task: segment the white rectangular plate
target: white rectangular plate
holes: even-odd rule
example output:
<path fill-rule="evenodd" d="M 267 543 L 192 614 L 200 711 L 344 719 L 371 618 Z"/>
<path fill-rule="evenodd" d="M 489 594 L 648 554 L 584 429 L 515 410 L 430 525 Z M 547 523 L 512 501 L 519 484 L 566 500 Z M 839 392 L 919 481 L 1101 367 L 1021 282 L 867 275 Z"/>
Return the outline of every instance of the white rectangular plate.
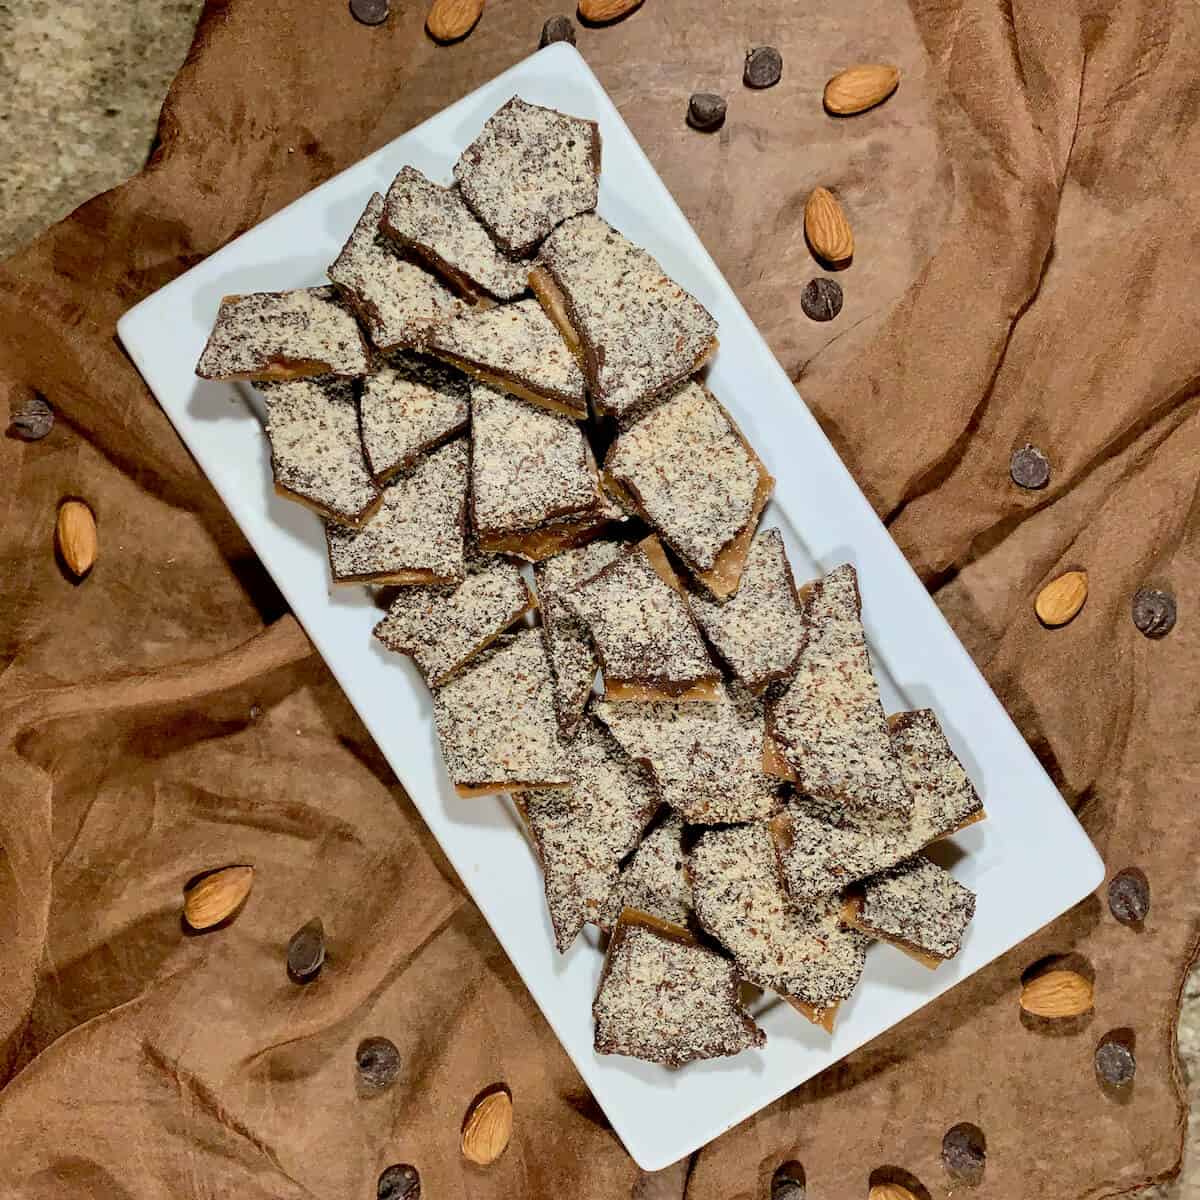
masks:
<path fill-rule="evenodd" d="M 905 1018 L 1069 908 L 1100 884 L 1104 866 L 1083 831 L 863 496 L 596 79 L 574 49 L 559 43 L 535 55 L 287 207 L 135 307 L 119 323 L 120 337 L 153 392 L 274 579 L 443 848 L 622 1141 L 641 1168 L 658 1170 L 691 1152 Z M 764 524 L 781 526 L 799 579 L 850 559 L 860 572 L 868 636 L 888 711 L 932 706 L 985 801 L 989 819 L 959 834 L 943 860 L 978 896 L 977 914 L 958 957 L 932 973 L 890 947 L 873 947 L 860 988 L 841 1008 L 832 1037 L 780 1002 L 761 998 L 754 1008 L 769 1037 L 764 1049 L 675 1071 L 593 1052 L 590 1007 L 602 962 L 595 937 L 583 936 L 565 957 L 556 953 L 536 862 L 506 799 L 458 799 L 441 767 L 427 691 L 409 661 L 388 653 L 370 635 L 380 614 L 364 588 L 331 587 L 321 522 L 306 509 L 277 496 L 253 391 L 199 380 L 192 373 L 223 295 L 319 284 L 373 190 L 383 191 L 405 163 L 448 183 L 453 162 L 490 114 L 512 95 L 598 121 L 604 140 L 599 212 L 657 259 L 717 317 L 721 345 L 708 379 L 778 481 Z"/>

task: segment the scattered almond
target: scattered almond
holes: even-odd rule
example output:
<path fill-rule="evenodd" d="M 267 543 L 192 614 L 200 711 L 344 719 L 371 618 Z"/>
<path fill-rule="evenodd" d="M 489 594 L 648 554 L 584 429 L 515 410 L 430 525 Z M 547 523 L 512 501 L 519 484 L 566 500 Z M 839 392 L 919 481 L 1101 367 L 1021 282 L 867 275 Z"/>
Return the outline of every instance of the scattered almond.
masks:
<path fill-rule="evenodd" d="M 642 0 L 579 0 L 578 9 L 580 17 L 587 21 L 597 23 L 606 23 L 615 21 L 631 12 L 641 4 Z"/>
<path fill-rule="evenodd" d="M 1029 981 L 1023 988 L 1020 999 L 1021 1009 L 1033 1015 L 1046 1018 L 1061 1018 L 1078 1016 L 1089 1011 L 1093 1004 L 1093 985 L 1089 980 L 1072 970 L 1060 968 L 1050 970 Z"/>
<path fill-rule="evenodd" d="M 1038 595 L 1035 604 L 1036 614 L 1045 625 L 1055 627 L 1066 624 L 1076 616 L 1085 603 L 1088 593 L 1088 577 L 1086 571 L 1077 570 L 1065 573 L 1045 586 Z"/>
<path fill-rule="evenodd" d="M 853 234 L 840 204 L 826 188 L 818 187 L 811 193 L 805 206 L 804 223 L 805 232 L 812 249 L 820 259 L 831 264 L 841 263 L 852 258 L 854 250 Z"/>
<path fill-rule="evenodd" d="M 57 543 L 63 560 L 76 577 L 82 577 L 94 564 L 97 554 L 97 530 L 95 518 L 89 506 L 81 500 L 67 500 L 59 508 L 57 517 L 56 530 Z"/>
<path fill-rule="evenodd" d="M 440 42 L 451 42 L 465 37 L 474 27 L 481 15 L 484 7 L 484 0 L 434 0 L 427 16 L 426 28 L 431 37 Z"/>
<path fill-rule="evenodd" d="M 513 1113 L 511 1097 L 506 1090 L 501 1089 L 486 1094 L 476 1102 L 468 1114 L 463 1126 L 461 1147 L 463 1155 L 469 1160 L 480 1165 L 489 1165 L 501 1156 L 510 1141 L 513 1124 Z"/>
<path fill-rule="evenodd" d="M 859 64 L 846 69 L 833 76 L 826 84 L 824 92 L 824 105 L 829 112 L 838 115 L 849 115 L 862 112 L 884 101 L 894 92 L 898 85 L 900 73 L 896 67 L 884 64 Z"/>
<path fill-rule="evenodd" d="M 250 893 L 255 870 L 249 866 L 231 866 L 205 875 L 185 893 L 184 916 L 189 926 L 196 930 L 207 929 L 222 922 L 236 911 Z"/>
<path fill-rule="evenodd" d="M 891 1182 L 886 1182 L 872 1186 L 869 1191 L 869 1200 L 918 1200 L 913 1192 L 899 1183 Z"/>

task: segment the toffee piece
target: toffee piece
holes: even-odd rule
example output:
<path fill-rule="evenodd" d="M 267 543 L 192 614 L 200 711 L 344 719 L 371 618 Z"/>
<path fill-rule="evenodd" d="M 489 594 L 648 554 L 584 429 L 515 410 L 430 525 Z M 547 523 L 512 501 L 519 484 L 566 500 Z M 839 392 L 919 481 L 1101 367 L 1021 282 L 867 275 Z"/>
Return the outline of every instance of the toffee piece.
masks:
<path fill-rule="evenodd" d="M 778 782 L 762 773 L 763 704 L 749 694 L 719 689 L 712 703 L 683 703 L 668 701 L 638 704 L 598 702 L 594 711 L 631 756 L 649 765 L 667 802 L 689 822 L 704 825 L 764 819 L 779 811 Z"/>
<path fill-rule="evenodd" d="M 697 1060 L 731 1055 L 765 1044 L 766 1036 L 740 1005 L 738 976 L 729 960 L 699 944 L 686 930 L 629 908 L 623 912 L 612 935 L 593 1008 L 596 1052 L 606 1054 L 622 1054 L 675 1068 Z"/>
<path fill-rule="evenodd" d="M 488 119 L 479 135 L 461 154 L 453 170 L 464 201 L 504 251 L 515 256 L 528 256 L 561 221 L 596 208 L 601 152 L 600 136 L 597 123 L 531 104 L 516 95 Z"/>
<path fill-rule="evenodd" d="M 492 533 L 480 537 L 482 547 L 490 553 L 505 554 L 535 563 L 551 558 L 571 549 L 584 546 L 608 531 L 614 523 L 623 522 L 626 518 L 621 509 L 600 493 L 595 506 L 583 512 L 552 519 L 539 526 L 507 533 Z"/>
<path fill-rule="evenodd" d="M 266 430 L 271 446 L 276 491 L 309 507 L 331 521 L 354 527 L 363 525 L 381 504 L 382 496 L 371 475 L 358 433 L 358 410 L 352 381 L 329 376 L 318 379 L 259 384 L 267 414 Z"/>
<path fill-rule="evenodd" d="M 370 521 L 355 531 L 327 525 L 327 543 L 333 578 L 336 583 L 445 584 L 459 582 L 464 576 L 464 533 L 467 475 L 467 447 L 461 438 L 425 456 L 408 472 L 397 477 L 385 487 L 382 504 Z"/>
<path fill-rule="evenodd" d="M 537 629 L 525 629 L 496 643 L 433 693 L 434 715 L 446 768 L 459 796 L 475 796 L 494 792 L 568 786 L 573 780 L 570 760 L 558 737 L 548 662 Z"/>
<path fill-rule="evenodd" d="M 913 805 L 911 817 L 904 823 L 849 822 L 840 806 L 800 797 L 786 804 L 784 812 L 770 823 L 784 880 L 790 894 L 800 900 L 821 897 L 911 857 L 929 844 L 985 817 L 979 796 L 953 752 L 932 710 L 920 710 L 889 717 L 890 734 Z"/>
<path fill-rule="evenodd" d="M 737 591 L 757 520 L 770 495 L 774 482 L 725 410 L 703 384 L 693 379 L 618 435 L 605 460 L 605 474 L 612 490 L 624 493 L 708 590 L 721 599 Z"/>
<path fill-rule="evenodd" d="M 410 353 L 399 352 L 391 356 L 380 369 L 363 381 L 359 406 L 362 443 L 371 472 L 379 483 L 412 466 L 421 455 L 464 432 L 469 424 L 469 387 L 465 376 L 452 368 Z"/>
<path fill-rule="evenodd" d="M 632 908 L 681 926 L 687 926 L 692 919 L 693 909 L 692 889 L 685 867 L 686 856 L 682 844 L 684 822 L 676 813 L 670 812 L 647 833 L 633 854 L 623 866 L 606 902 L 593 919 L 603 928 L 614 927 L 623 909 Z"/>
<path fill-rule="evenodd" d="M 625 422 L 695 373 L 717 348 L 716 321 L 696 299 L 666 276 L 652 255 L 634 245 L 595 214 L 585 214 L 566 221 L 544 241 L 530 279 L 531 287 L 569 342 L 579 346 L 590 392 L 597 410 Z"/>
<path fill-rule="evenodd" d="M 472 435 L 471 475 L 473 522 L 483 550 L 499 550 L 495 538 L 523 535 L 557 518 L 591 515 L 600 504 L 597 472 L 584 434 L 574 419 L 532 405 L 479 382 L 471 387 Z"/>
<path fill-rule="evenodd" d="M 464 202 L 457 188 L 442 188 L 411 166 L 404 166 L 396 176 L 387 193 L 380 225 L 381 232 L 419 257 L 463 295 L 474 300 L 483 294 L 502 300 L 514 299 L 527 289 L 527 266 L 506 258 Z"/>
<path fill-rule="evenodd" d="M 388 649 L 412 656 L 428 685 L 437 688 L 536 605 L 518 566 L 509 562 L 494 560 L 480 564 L 456 587 L 411 587 L 402 589 L 373 633 Z"/>
<path fill-rule="evenodd" d="M 731 953 L 739 974 L 753 984 L 775 991 L 813 1022 L 830 1029 L 838 1005 L 852 993 L 863 971 L 867 937 L 839 926 L 837 902 L 826 899 L 802 906 L 790 899 L 782 887 L 769 831 L 761 823 L 703 832 L 687 860 L 697 918 L 702 927 Z"/>
<path fill-rule="evenodd" d="M 710 659 L 681 589 L 656 538 L 650 537 L 636 545 L 564 597 L 565 606 L 588 628 L 600 660 L 607 700 L 648 701 L 657 699 L 712 700 L 719 695 L 720 675 Z"/>
<path fill-rule="evenodd" d="M 637 845 L 643 830 L 662 802 L 648 772 L 628 757 L 600 722 L 590 717 L 583 722 L 568 752 L 575 781 L 571 787 L 513 793 L 513 800 L 524 819 L 534 841 L 543 869 L 545 892 L 558 950 L 564 954 L 586 922 L 595 921 L 606 908 L 619 875 L 621 860 Z"/>
<path fill-rule="evenodd" d="M 751 542 L 737 594 L 722 604 L 699 594 L 691 598 L 692 611 L 707 639 L 737 679 L 757 695 L 770 684 L 788 678 L 807 637 L 802 608 L 780 531 L 775 528 L 760 531 Z"/>
<path fill-rule="evenodd" d="M 843 923 L 896 946 L 927 967 L 934 968 L 958 954 L 963 934 L 975 913 L 976 895 L 956 880 L 945 870 L 921 854 L 866 880 L 847 895 L 841 914 Z"/>
<path fill-rule="evenodd" d="M 890 737 L 861 622 L 861 601 L 855 569 L 846 563 L 812 584 L 806 610 L 808 636 L 786 689 L 768 711 L 769 731 L 796 777 L 800 792 L 822 799 L 839 801 L 848 812 L 862 819 L 904 821 L 913 808 Z"/>
<path fill-rule="evenodd" d="M 330 286 L 276 292 L 225 296 L 211 333 L 195 369 L 198 377 L 214 380 L 286 380 L 326 375 L 357 377 L 370 371 L 370 352 L 357 323 Z"/>
<path fill-rule="evenodd" d="M 530 299 L 465 313 L 429 334 L 428 345 L 433 353 L 490 386 L 507 391 L 526 401 L 584 421 L 588 415 L 583 375 L 576 360 L 537 301 Z"/>
<path fill-rule="evenodd" d="M 379 225 L 384 206 L 382 194 L 374 193 L 345 245 L 326 274 L 364 324 L 376 349 L 422 348 L 430 332 L 463 310 L 463 303 L 435 276 L 398 250 L 396 243 L 380 234 Z"/>
<path fill-rule="evenodd" d="M 572 737 L 583 717 L 600 665 L 585 624 L 569 610 L 563 599 L 565 594 L 615 560 L 627 548 L 620 543 L 597 541 L 550 558 L 534 567 L 534 582 L 542 615 L 542 630 L 553 674 L 555 703 L 561 732 L 566 739 Z"/>

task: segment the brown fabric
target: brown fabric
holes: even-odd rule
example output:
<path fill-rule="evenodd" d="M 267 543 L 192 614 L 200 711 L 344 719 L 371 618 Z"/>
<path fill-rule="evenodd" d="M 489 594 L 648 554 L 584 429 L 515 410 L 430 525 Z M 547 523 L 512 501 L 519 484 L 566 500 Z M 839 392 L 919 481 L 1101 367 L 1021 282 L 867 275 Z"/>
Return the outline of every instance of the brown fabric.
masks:
<path fill-rule="evenodd" d="M 531 0 L 495 0 L 465 43 L 438 49 L 422 34 L 423 5 L 397 2 L 389 25 L 368 30 L 329 0 L 211 2 L 163 114 L 159 146 L 145 173 L 80 210 L 0 268 L 0 387 L 41 389 L 60 415 L 45 442 L 0 441 L 4 478 L 0 680 L 0 1193 L 7 1197 L 369 1197 L 384 1164 L 413 1161 L 432 1197 L 765 1197 L 776 1164 L 799 1158 L 814 1198 L 862 1198 L 873 1167 L 904 1167 L 938 1198 L 949 1189 L 937 1155 L 947 1127 L 971 1120 L 988 1136 L 987 1194 L 1001 1198 L 1110 1196 L 1177 1168 L 1184 1121 L 1172 1039 L 1181 974 L 1196 952 L 1200 519 L 1200 208 L 1191 174 L 1200 141 L 1200 12 L 1185 0 L 873 0 L 835 7 L 778 0 L 649 0 L 625 23 L 580 32 L 580 46 L 861 483 L 1115 869 L 1143 866 L 1155 897 L 1144 930 L 1116 925 L 1099 895 L 884 1037 L 672 1170 L 644 1179 L 623 1152 L 370 740 L 114 340 L 114 321 L 131 304 L 290 200 L 532 51 L 547 10 Z M 839 320 L 818 326 L 800 315 L 799 288 L 815 272 L 801 233 L 802 202 L 816 183 L 835 188 L 855 228 L 857 251 Z M 1081 953 L 1097 973 L 1096 1014 L 1060 1037 L 1022 1025 L 1016 1004 L 1021 970 L 1050 951 Z M 248 907 L 226 930 L 191 938 L 180 931 L 180 887 L 199 870 L 237 861 L 258 868 Z M 508 1154 L 486 1172 L 459 1159 L 459 1120 L 474 1094 L 499 1080 L 513 1089 L 517 1127 Z M 880 59 L 903 67 L 899 93 L 874 114 L 837 122 L 820 113 L 823 80 L 847 63 Z M 80 585 L 65 580 L 51 552 L 55 504 L 67 493 L 86 496 L 100 519 L 100 562 Z M 1125 1025 L 1137 1032 L 1138 1081 L 1124 1103 L 1101 1094 L 1090 1064 L 1100 1034 Z M 1092 594 L 1076 622 L 1052 633 L 1035 622 L 1031 597 L 1060 568 L 1088 568 Z M 374 1033 L 396 1040 L 405 1064 L 397 1087 L 374 1100 L 355 1095 L 353 1049 Z M 282 955 L 289 933 L 319 914 L 331 938 L 325 974 L 303 990 L 286 980 Z M 1142 639 L 1128 617 L 1131 591 L 1147 580 L 1176 589 L 1181 622 L 1162 643 Z M 1022 494 L 1006 478 L 1011 449 L 1033 439 L 1055 465 L 1047 491 Z M 783 83 L 756 94 L 739 84 L 743 48 L 765 41 L 784 50 Z M 713 137 L 685 127 L 686 98 L 694 89 L 725 92 L 730 119 Z"/>

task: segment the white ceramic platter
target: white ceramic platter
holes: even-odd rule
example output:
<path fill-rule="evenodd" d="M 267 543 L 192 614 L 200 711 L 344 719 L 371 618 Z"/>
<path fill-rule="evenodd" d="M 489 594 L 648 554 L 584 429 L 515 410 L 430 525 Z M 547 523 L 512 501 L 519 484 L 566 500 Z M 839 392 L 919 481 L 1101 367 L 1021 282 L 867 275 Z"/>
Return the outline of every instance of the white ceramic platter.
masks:
<path fill-rule="evenodd" d="M 863 496 L 596 79 L 574 48 L 559 43 L 533 56 L 271 217 L 135 307 L 119 323 L 120 338 L 177 430 L 246 535 L 412 798 L 630 1154 L 645 1170 L 659 1169 L 688 1154 L 903 1019 L 1049 922 L 1099 885 L 1104 868 L 1089 840 Z M 957 835 L 945 862 L 978 896 L 978 911 L 958 958 L 932 973 L 888 946 L 872 947 L 861 987 L 840 1009 L 832 1037 L 780 1002 L 762 998 L 754 1008 L 769 1037 L 763 1049 L 677 1071 L 593 1052 L 591 1002 L 602 962 L 596 938 L 585 934 L 565 957 L 556 953 L 536 862 L 506 798 L 458 799 L 440 764 L 428 693 L 410 662 L 384 650 L 370 635 L 380 614 L 364 588 L 331 586 L 320 519 L 276 495 L 255 395 L 249 388 L 199 381 L 192 372 L 223 295 L 319 284 L 373 190 L 383 191 L 405 163 L 448 183 L 453 161 L 491 113 L 513 95 L 598 121 L 604 140 L 599 212 L 635 242 L 643 245 L 718 318 L 720 347 L 707 379 L 778 480 L 764 524 L 781 526 L 799 580 L 850 559 L 859 571 L 872 654 L 888 711 L 932 706 L 984 799 L 989 819 Z"/>

